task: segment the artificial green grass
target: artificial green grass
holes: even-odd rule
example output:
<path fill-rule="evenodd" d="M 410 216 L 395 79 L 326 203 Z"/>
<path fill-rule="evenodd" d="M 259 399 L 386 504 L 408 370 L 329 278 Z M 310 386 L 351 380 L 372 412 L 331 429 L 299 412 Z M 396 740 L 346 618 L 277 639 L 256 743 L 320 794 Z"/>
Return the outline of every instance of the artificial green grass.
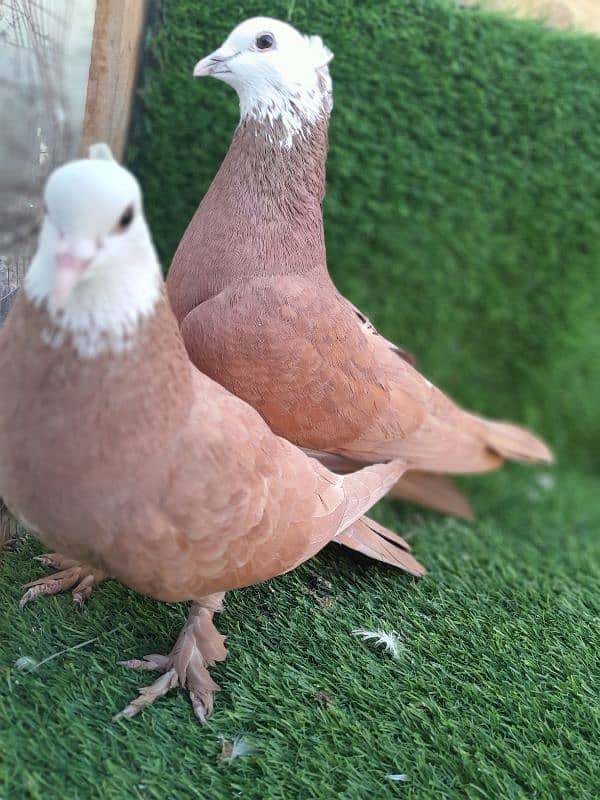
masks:
<path fill-rule="evenodd" d="M 600 797 L 597 755 L 600 738 L 600 594 L 600 511 L 595 480 L 561 471 L 551 489 L 526 469 L 513 467 L 479 487 L 480 522 L 475 526 L 384 505 L 382 519 L 402 527 L 431 572 L 420 582 L 334 547 L 292 574 L 231 595 L 217 624 L 228 637 L 231 658 L 213 671 L 223 690 L 216 696 L 216 713 L 205 728 L 195 722 L 188 700 L 177 690 L 132 721 L 112 723 L 111 719 L 152 676 L 118 668 L 117 660 L 169 649 L 184 618 L 184 607 L 155 603 L 113 583 L 99 588 L 84 613 L 74 612 L 66 596 L 40 601 L 22 612 L 18 611 L 19 583 L 44 572 L 28 558 L 40 548 L 27 540 L 0 563 L 0 602 L 2 621 L 0 735 L 0 796 L 9 800 L 188 798 L 278 800 L 392 798 L 576 798 Z M 381 627 L 401 633 L 403 644 L 398 661 L 352 636 L 353 627 Z M 226 765 L 217 761 L 221 736 L 230 739 L 241 733 L 255 746 L 255 754 Z M 13 667 L 18 657 L 41 658 L 97 636 L 99 640 L 23 674 Z M 386 775 L 406 773 L 409 782 L 394 785 Z M 331 703 L 314 696 L 325 692 Z"/>
<path fill-rule="evenodd" d="M 171 648 L 186 609 L 146 600 L 113 583 L 100 587 L 83 613 L 73 611 L 66 596 L 42 601 L 18 612 L 19 585 L 45 572 L 28 559 L 40 548 L 27 539 L 0 560 L 0 797 L 9 800 L 112 798 L 304 800 L 308 798 L 596 799 L 599 795 L 600 512 L 598 479 L 600 366 L 598 302 L 600 251 L 600 42 L 465 11 L 441 0 L 270 2 L 169 0 L 151 34 L 130 159 L 145 189 L 147 212 L 165 264 L 227 148 L 237 116 L 234 92 L 213 81 L 191 81 L 192 64 L 217 46 L 235 23 L 256 12 L 288 18 L 304 31 L 321 33 L 337 55 L 332 67 L 335 84 L 326 220 L 330 264 L 339 287 L 368 313 L 383 333 L 414 351 L 426 372 L 476 410 L 534 423 L 560 450 L 559 468 L 541 473 L 511 466 L 498 474 L 466 482 L 481 518 L 474 526 L 383 503 L 377 516 L 410 539 L 430 575 L 419 582 L 334 547 L 290 575 L 231 595 L 218 627 L 228 636 L 230 659 L 213 671 L 222 688 L 211 723 L 200 729 L 182 692 L 175 692 L 130 723 L 109 721 L 152 676 L 125 672 L 116 661 Z M 354 627 L 397 629 L 404 637 L 398 661 L 351 636 Z M 255 754 L 227 765 L 217 761 L 221 738 L 240 734 L 255 745 Z M 47 662 L 28 675 L 14 668 L 19 656 L 41 659 L 99 635 L 99 640 Z M 386 775 L 407 773 L 408 783 L 392 783 Z"/>
<path fill-rule="evenodd" d="M 416 353 L 422 368 L 463 403 L 489 415 L 520 419 L 542 431 L 570 461 L 599 468 L 600 416 L 590 398 L 600 396 L 600 120 L 600 40 L 544 30 L 540 25 L 461 9 L 451 0 L 398 0 L 351 3 L 340 0 L 235 0 L 165 0 L 161 17 L 152 34 L 129 161 L 142 179 L 149 219 L 165 265 L 226 152 L 238 117 L 237 98 L 232 88 L 212 80 L 191 78 L 195 61 L 215 49 L 238 22 L 257 13 L 288 19 L 305 33 L 319 33 L 336 54 L 332 63 L 335 103 L 331 126 L 325 218 L 330 269 L 340 289 L 366 311 L 385 335 Z"/>

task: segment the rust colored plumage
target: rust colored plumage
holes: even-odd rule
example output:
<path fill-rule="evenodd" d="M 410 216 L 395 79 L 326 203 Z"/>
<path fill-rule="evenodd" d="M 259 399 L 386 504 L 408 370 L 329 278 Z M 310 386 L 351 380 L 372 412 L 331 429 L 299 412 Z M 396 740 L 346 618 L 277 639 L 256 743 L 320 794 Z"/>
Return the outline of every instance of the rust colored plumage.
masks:
<path fill-rule="evenodd" d="M 407 542 L 396 534 L 368 517 L 362 518 L 338 534 L 333 541 L 342 544 L 371 558 L 401 569 L 416 577 L 423 576 L 424 570 L 411 553 L 411 549 Z"/>
<path fill-rule="evenodd" d="M 54 591 L 74 587 L 74 600 L 82 603 L 95 584 L 110 575 L 139 592 L 164 601 L 193 600 L 189 617 L 171 653 L 124 662 L 133 669 L 156 669 L 163 674 L 118 716 L 130 717 L 174 686 L 188 690 L 195 714 L 202 722 L 211 711 L 217 686 L 207 670 L 228 653 L 212 619 L 222 609 L 224 593 L 289 571 L 347 532 L 382 559 L 402 558 L 415 575 L 423 572 L 403 541 L 373 523 L 361 522 L 362 515 L 398 480 L 407 467 L 398 459 L 339 476 L 272 431 L 256 411 L 192 365 L 167 300 L 152 244 L 143 218 L 139 188 L 131 176 L 112 161 L 103 166 L 83 161 L 64 166 L 50 180 L 45 197 L 48 208 L 36 257 L 0 335 L 0 491 L 7 506 L 38 539 L 59 551 L 44 558 L 63 571 L 52 579 L 30 584 L 23 605 L 54 581 Z M 118 260 L 126 252 L 132 261 Z"/>
<path fill-rule="evenodd" d="M 246 114 L 237 127 L 229 151 L 179 244 L 167 278 L 169 297 L 180 324 L 189 356 L 202 370 L 257 409 L 273 430 L 301 447 L 333 454 L 355 463 L 370 463 L 402 456 L 415 468 L 395 488 L 393 494 L 461 516 L 473 516 L 468 502 L 443 474 L 481 472 L 497 468 L 506 459 L 530 462 L 553 460 L 545 443 L 519 426 L 488 420 L 464 411 L 419 373 L 406 353 L 378 334 L 366 317 L 337 291 L 327 271 L 322 215 L 329 107 L 325 66 L 321 72 L 323 101 L 317 120 L 305 119 L 301 132 L 286 146 L 283 120 Z M 303 117 L 301 101 L 295 98 L 285 112 Z M 204 59 L 197 74 L 209 74 L 210 62 Z M 275 30 L 282 23 L 259 21 Z M 230 74 L 222 78 L 235 85 Z"/>
<path fill-rule="evenodd" d="M 72 558 L 91 563 L 140 592 L 167 601 L 187 600 L 248 585 L 285 572 L 307 559 L 354 522 L 382 495 L 405 469 L 400 462 L 359 471 L 341 478 L 272 432 L 255 411 L 191 365 L 165 298 L 160 302 L 154 315 L 140 326 L 135 347 L 117 356 L 110 354 L 82 360 L 67 343 L 56 350 L 44 344 L 43 331 L 52 324 L 44 308 L 37 308 L 20 294 L 0 337 L 0 371 L 3 376 L 0 412 L 0 485 L 7 505 L 45 543 Z"/>

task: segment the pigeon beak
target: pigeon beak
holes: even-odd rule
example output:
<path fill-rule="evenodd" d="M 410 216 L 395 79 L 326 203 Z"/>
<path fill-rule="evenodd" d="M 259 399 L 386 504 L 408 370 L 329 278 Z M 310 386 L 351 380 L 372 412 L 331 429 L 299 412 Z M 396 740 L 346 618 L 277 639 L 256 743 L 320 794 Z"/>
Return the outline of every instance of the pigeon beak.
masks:
<path fill-rule="evenodd" d="M 95 243 L 88 239 L 77 237 L 63 236 L 56 245 L 55 254 L 55 268 L 54 281 L 51 298 L 52 305 L 58 311 L 63 310 L 75 286 L 98 250 Z"/>
<path fill-rule="evenodd" d="M 197 63 L 193 71 L 193 77 L 217 76 L 221 74 L 225 74 L 231 72 L 226 62 L 237 54 L 230 48 L 223 46 Z"/>

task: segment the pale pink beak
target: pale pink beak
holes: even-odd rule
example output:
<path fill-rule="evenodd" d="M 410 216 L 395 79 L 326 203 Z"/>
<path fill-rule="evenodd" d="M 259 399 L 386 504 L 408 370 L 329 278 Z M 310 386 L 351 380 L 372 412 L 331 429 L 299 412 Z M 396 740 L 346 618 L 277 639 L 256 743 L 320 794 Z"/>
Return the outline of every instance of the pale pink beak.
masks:
<path fill-rule="evenodd" d="M 202 77 L 223 74 L 227 73 L 231 71 L 227 65 L 227 61 L 237 54 L 231 48 L 222 47 L 217 50 L 197 63 L 193 71 L 193 77 Z"/>
<path fill-rule="evenodd" d="M 77 237 L 63 236 L 56 245 L 55 254 L 55 268 L 54 283 L 51 298 L 52 306 L 59 311 L 64 308 L 76 284 L 97 252 L 97 247 L 95 243 L 88 239 Z"/>

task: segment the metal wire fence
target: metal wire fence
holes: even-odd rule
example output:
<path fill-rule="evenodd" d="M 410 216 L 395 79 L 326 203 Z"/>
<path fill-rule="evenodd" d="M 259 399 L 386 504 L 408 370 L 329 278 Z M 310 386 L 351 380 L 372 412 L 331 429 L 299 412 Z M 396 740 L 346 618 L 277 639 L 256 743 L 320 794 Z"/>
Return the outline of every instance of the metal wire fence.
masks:
<path fill-rule="evenodd" d="M 0 324 L 4 318 L 33 253 L 42 210 L 41 189 L 51 169 L 73 152 L 74 140 L 64 80 L 65 69 L 64 42 L 69 23 L 70 2 L 63 2 L 59 11 L 56 3 L 42 0 L 5 0 L 0 5 L 0 106 L 3 110 L 3 130 L 0 160 Z"/>

